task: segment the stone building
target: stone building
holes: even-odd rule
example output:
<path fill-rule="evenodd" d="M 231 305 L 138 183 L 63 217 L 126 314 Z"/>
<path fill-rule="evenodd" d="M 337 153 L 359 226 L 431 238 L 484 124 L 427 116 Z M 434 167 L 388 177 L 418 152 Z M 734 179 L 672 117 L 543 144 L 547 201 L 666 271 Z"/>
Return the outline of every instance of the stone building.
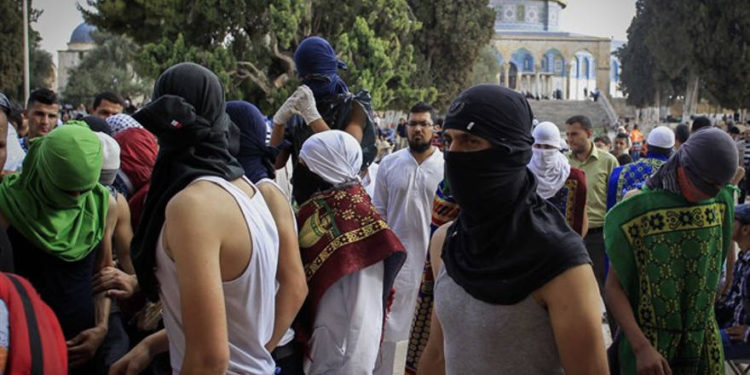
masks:
<path fill-rule="evenodd" d="M 58 68 L 57 77 L 58 81 L 57 88 L 58 93 L 63 92 L 68 82 L 70 72 L 79 65 L 86 53 L 95 47 L 95 43 L 90 34 L 97 29 L 93 26 L 85 23 L 80 23 L 74 30 L 67 45 L 67 50 L 62 50 L 58 51 Z"/>
<path fill-rule="evenodd" d="M 621 97 L 622 93 L 618 89 L 620 66 L 612 52 L 622 44 L 607 38 L 589 36 L 571 33 L 559 30 L 560 20 L 566 6 L 566 0 L 490 0 L 490 6 L 496 11 L 495 34 L 491 42 L 501 65 L 498 82 L 518 91 L 529 92 L 534 96 L 547 97 L 554 97 L 558 94 L 562 99 L 573 100 L 581 100 L 597 89 L 603 94 L 613 97 Z"/>

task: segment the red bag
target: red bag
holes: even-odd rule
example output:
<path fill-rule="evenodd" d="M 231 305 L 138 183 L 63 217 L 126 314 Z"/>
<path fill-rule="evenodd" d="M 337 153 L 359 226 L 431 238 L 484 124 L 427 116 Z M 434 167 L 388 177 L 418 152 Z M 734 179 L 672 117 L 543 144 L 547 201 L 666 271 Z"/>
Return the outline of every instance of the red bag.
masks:
<path fill-rule="evenodd" d="M 12 375 L 62 375 L 67 374 L 67 348 L 61 327 L 53 311 L 40 297 L 36 291 L 26 279 L 14 274 L 0 272 L 0 298 L 6 303 L 9 314 L 10 333 L 9 342 L 9 351 L 4 373 Z"/>

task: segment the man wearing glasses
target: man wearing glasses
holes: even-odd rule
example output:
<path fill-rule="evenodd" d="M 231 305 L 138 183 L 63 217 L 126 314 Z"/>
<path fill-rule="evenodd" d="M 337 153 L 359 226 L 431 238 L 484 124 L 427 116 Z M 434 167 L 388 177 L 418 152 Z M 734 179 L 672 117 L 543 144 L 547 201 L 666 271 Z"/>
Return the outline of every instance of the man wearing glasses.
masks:
<path fill-rule="evenodd" d="M 379 362 L 376 367 L 375 375 L 392 374 L 395 369 L 404 369 L 406 351 L 419 288 L 429 243 L 432 201 L 439 182 L 443 179 L 443 153 L 432 145 L 434 110 L 429 104 L 420 103 L 411 108 L 406 125 L 408 147 L 384 157 L 380 165 L 376 181 L 373 204 L 401 241 L 407 251 L 407 258 L 394 283 L 395 296 L 386 324 Z"/>

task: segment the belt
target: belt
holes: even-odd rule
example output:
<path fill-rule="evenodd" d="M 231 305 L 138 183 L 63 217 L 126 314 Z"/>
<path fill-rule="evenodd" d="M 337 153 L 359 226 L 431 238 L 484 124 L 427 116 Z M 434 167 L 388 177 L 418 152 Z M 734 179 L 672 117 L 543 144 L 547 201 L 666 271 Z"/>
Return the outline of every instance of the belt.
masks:
<path fill-rule="evenodd" d="M 588 229 L 588 233 L 594 233 L 603 232 L 603 227 L 599 227 L 597 228 L 590 228 Z"/>
<path fill-rule="evenodd" d="M 296 351 L 295 343 L 296 342 L 292 341 L 282 346 L 280 346 L 273 350 L 271 354 L 274 360 L 277 361 L 288 357 L 293 355 Z"/>

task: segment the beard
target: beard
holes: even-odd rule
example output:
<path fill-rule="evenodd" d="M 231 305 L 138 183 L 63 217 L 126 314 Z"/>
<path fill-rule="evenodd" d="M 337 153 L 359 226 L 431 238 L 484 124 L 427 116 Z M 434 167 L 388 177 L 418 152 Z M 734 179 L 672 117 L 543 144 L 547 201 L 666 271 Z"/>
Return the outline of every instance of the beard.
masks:
<path fill-rule="evenodd" d="M 427 151 L 431 146 L 431 140 L 423 141 L 413 140 L 409 139 L 408 142 L 409 150 L 416 153 L 421 153 Z"/>

